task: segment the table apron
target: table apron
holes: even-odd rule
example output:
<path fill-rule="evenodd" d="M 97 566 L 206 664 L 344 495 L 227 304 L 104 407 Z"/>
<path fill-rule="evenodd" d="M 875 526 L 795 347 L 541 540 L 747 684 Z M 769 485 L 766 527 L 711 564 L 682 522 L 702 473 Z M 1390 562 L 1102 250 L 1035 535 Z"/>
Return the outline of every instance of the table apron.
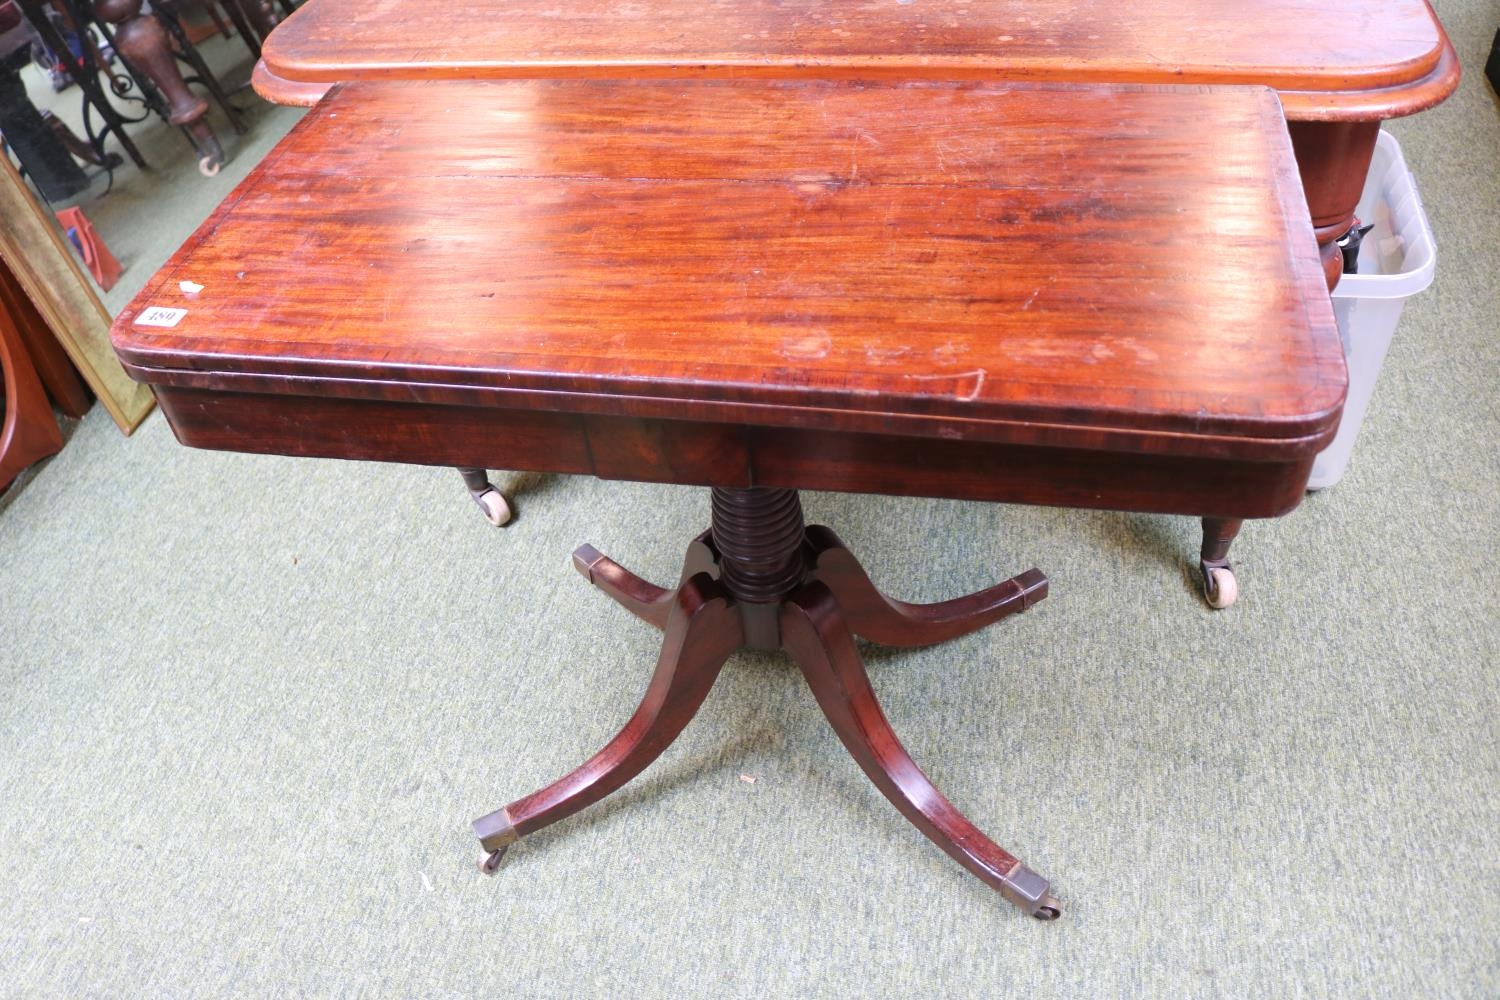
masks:
<path fill-rule="evenodd" d="M 191 447 L 268 454 L 591 475 L 606 479 L 723 487 L 771 487 L 945 498 L 1229 518 L 1259 518 L 1284 515 L 1300 502 L 1312 469 L 1312 453 L 1278 460 L 1244 460 L 926 438 L 817 429 L 537 410 L 411 404 L 383 401 L 154 386 L 160 405 L 180 442 Z"/>

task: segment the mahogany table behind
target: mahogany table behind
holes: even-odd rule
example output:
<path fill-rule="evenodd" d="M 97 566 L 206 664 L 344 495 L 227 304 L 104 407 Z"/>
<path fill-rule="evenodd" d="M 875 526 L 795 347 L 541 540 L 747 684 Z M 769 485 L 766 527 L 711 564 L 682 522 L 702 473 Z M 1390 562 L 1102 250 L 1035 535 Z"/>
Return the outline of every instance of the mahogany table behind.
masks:
<path fill-rule="evenodd" d="M 1459 63 L 1427 0 L 1256 0 L 1165 0 L 1141 5 L 1104 0 L 923 0 L 913 3 L 834 0 L 664 0 L 630 5 L 593 0 L 565 5 L 537 0 L 459 0 L 441 5 L 409 0 L 311 0 L 271 36 L 256 74 L 257 88 L 269 98 L 299 105 L 313 102 L 330 82 L 355 79 L 642 78 L 766 78 L 1084 81 L 1265 85 L 1275 88 L 1283 104 L 1328 285 L 1332 289 L 1344 267 L 1338 243 L 1351 231 L 1381 120 L 1422 110 L 1444 99 L 1458 85 Z M 1224 608 L 1238 595 L 1228 552 L 1242 525 L 1235 519 L 1205 520 L 1200 562 L 1208 603 Z M 1206 244 L 1188 251 L 1213 255 L 1219 248 Z"/>
<path fill-rule="evenodd" d="M 1342 354 L 1278 102 L 1267 89 L 747 81 L 536 81 L 503 83 L 349 84 L 331 93 L 233 194 L 115 322 L 115 347 L 133 375 L 152 384 L 177 435 L 187 445 L 301 455 L 541 470 L 712 487 L 711 529 L 690 544 L 678 588 L 646 584 L 586 545 L 574 554 L 578 570 L 636 615 L 666 631 L 662 653 L 644 701 L 617 738 L 575 773 L 476 822 L 491 870 L 510 843 L 605 796 L 645 768 L 681 732 L 736 647 L 785 648 L 798 663 L 837 733 L 874 782 L 935 843 L 1032 915 L 1058 915 L 1047 882 L 983 835 L 924 778 L 884 719 L 852 639 L 918 646 L 969 632 L 1043 598 L 1047 580 L 1034 569 L 970 597 L 919 607 L 885 598 L 829 529 L 804 526 L 796 490 L 814 488 L 1166 512 L 1232 519 L 1278 515 L 1299 503 L 1314 457 L 1335 431 L 1346 385 Z"/>
<path fill-rule="evenodd" d="M 1109 0 L 653 0 L 649 3 L 535 0 L 384 0 L 310 0 L 268 39 L 260 80 L 264 92 L 298 104 L 311 99 L 307 84 L 378 78 L 725 77 L 1071 81 L 1266 85 L 1279 91 L 1331 287 L 1342 265 L 1334 243 L 1349 231 L 1382 120 L 1418 112 L 1445 99 L 1458 84 L 1459 61 L 1427 0 L 1156 0 L 1144 4 Z"/>

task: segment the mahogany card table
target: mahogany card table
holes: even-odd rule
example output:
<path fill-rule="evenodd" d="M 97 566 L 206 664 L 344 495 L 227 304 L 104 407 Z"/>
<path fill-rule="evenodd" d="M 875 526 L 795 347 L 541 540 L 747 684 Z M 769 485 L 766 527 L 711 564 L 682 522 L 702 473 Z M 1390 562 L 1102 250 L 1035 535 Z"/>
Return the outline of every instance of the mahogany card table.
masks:
<path fill-rule="evenodd" d="M 131 374 L 152 385 L 177 437 L 188 446 L 307 456 L 533 470 L 709 487 L 709 529 L 690 542 L 677 586 L 655 587 L 584 545 L 574 563 L 590 582 L 665 635 L 647 695 L 621 733 L 576 772 L 477 821 L 489 871 L 514 841 L 611 793 L 655 760 L 698 709 L 725 659 L 740 646 L 787 650 L 850 753 L 897 808 L 941 848 L 1028 913 L 1048 919 L 1061 912 L 1047 882 L 985 836 L 927 782 L 884 719 L 853 640 L 921 646 L 973 631 L 1044 598 L 1047 579 L 1033 569 L 971 596 L 919 607 L 883 596 L 830 529 L 803 524 L 798 489 L 839 490 L 1190 514 L 1218 523 L 1283 514 L 1299 503 L 1315 456 L 1335 432 L 1347 383 L 1342 353 L 1280 106 L 1269 89 L 1050 84 L 568 80 L 349 84 L 336 87 L 248 177 L 115 321 L 114 344 Z"/>

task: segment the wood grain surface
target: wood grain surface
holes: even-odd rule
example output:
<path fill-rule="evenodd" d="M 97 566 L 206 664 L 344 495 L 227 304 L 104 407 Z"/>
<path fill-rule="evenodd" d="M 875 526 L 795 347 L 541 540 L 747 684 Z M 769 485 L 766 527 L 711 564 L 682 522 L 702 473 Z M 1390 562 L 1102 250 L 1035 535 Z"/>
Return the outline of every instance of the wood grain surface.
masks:
<path fill-rule="evenodd" d="M 325 82 L 299 82 L 282 79 L 270 71 L 263 59 L 258 59 L 252 69 L 251 84 L 256 93 L 267 101 L 288 106 L 309 107 L 316 105 L 325 95 L 333 84 Z"/>
<path fill-rule="evenodd" d="M 263 52 L 271 72 L 290 81 L 336 81 L 383 77 L 493 78 L 498 77 L 748 75 L 787 77 L 1001 78 L 1015 80 L 1264 84 L 1282 90 L 1289 117 L 1379 119 L 1412 112 L 1441 100 L 1457 83 L 1458 62 L 1426 0 L 1257 0 L 1163 0 L 1138 4 L 1089 0 L 590 0 L 568 4 L 530 0 L 310 0 L 271 35 Z"/>
<path fill-rule="evenodd" d="M 1335 428 L 1345 386 L 1344 361 L 1276 97 L 1266 90 L 725 81 L 541 82 L 350 85 L 333 91 L 254 172 L 115 321 L 115 346 L 139 376 L 161 384 L 831 429 L 1124 450 L 1269 457 L 1310 454 Z M 161 330 L 133 322 L 149 305 L 187 309 L 179 326 Z"/>

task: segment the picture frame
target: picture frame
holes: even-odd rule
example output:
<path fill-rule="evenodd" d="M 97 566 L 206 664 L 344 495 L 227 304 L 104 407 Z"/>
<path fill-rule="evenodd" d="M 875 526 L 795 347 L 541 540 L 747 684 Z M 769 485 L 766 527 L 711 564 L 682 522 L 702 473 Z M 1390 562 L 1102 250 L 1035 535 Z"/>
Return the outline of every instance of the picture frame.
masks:
<path fill-rule="evenodd" d="M 131 379 L 117 360 L 108 334 L 112 319 L 46 210 L 38 203 L 9 159 L 0 155 L 0 259 L 4 260 L 86 383 L 123 433 L 132 434 L 156 404 L 150 388 Z"/>

